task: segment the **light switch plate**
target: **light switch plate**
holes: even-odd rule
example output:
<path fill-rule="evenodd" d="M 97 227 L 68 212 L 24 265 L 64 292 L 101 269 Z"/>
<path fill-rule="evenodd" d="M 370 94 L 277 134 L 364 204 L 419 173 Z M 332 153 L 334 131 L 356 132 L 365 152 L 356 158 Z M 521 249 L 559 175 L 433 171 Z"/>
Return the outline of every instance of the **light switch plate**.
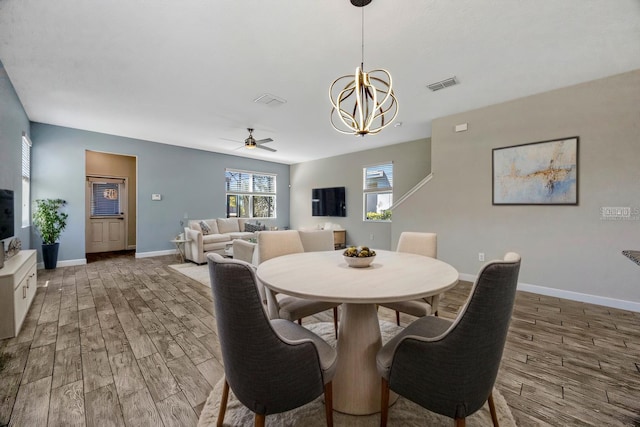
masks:
<path fill-rule="evenodd" d="M 161 194 L 152 194 L 151 200 L 155 201 L 159 201 L 163 199 L 162 198 Z"/>

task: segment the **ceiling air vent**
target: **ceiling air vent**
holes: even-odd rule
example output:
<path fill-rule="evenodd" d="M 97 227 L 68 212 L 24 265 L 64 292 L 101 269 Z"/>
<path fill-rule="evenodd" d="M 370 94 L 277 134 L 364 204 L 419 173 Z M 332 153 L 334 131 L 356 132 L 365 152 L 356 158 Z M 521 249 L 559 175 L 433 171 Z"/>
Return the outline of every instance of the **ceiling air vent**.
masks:
<path fill-rule="evenodd" d="M 253 101 L 256 103 L 263 104 L 273 107 L 281 105 L 287 102 L 286 100 L 280 97 L 270 94 L 266 93 L 261 95 Z"/>
<path fill-rule="evenodd" d="M 426 86 L 432 91 L 436 91 L 455 85 L 459 83 L 454 75 L 453 77 L 437 82 L 430 84 Z"/>

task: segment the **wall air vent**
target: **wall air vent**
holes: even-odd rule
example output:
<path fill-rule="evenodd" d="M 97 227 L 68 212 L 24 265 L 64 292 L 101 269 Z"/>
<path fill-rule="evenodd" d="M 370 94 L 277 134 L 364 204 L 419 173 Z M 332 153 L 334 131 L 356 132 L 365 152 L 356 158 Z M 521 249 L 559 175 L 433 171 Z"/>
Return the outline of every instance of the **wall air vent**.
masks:
<path fill-rule="evenodd" d="M 271 94 L 265 93 L 254 99 L 254 103 L 264 104 L 273 107 L 281 105 L 287 102 L 286 100 L 280 97 Z"/>
<path fill-rule="evenodd" d="M 437 91 L 445 88 L 450 87 L 459 83 L 455 76 L 452 77 L 438 82 L 426 85 L 432 91 Z"/>

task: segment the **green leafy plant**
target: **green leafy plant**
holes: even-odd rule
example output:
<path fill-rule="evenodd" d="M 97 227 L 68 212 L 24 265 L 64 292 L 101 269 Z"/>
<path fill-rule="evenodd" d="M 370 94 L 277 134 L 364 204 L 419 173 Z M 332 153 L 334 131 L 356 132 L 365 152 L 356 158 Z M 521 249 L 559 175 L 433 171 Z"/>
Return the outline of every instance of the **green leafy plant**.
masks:
<path fill-rule="evenodd" d="M 33 214 L 33 224 L 40 235 L 44 244 L 54 244 L 58 239 L 63 230 L 66 229 L 68 214 L 60 211 L 63 206 L 66 205 L 66 201 L 59 199 L 38 199 L 36 202 L 36 207 Z"/>
<path fill-rule="evenodd" d="M 371 220 L 390 220 L 392 215 L 392 211 L 390 210 L 385 210 L 381 213 L 373 212 L 367 212 L 366 215 L 366 219 Z"/>

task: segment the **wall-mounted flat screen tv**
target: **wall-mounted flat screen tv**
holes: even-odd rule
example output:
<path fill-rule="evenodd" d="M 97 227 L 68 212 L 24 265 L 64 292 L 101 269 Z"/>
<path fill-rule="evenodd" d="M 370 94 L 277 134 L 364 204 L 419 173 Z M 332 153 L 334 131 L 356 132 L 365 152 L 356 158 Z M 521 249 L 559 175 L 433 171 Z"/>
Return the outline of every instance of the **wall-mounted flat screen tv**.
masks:
<path fill-rule="evenodd" d="M 345 187 L 334 187 L 332 188 L 320 188 L 312 189 L 312 216 L 323 216 L 346 217 Z"/>
<path fill-rule="evenodd" d="M 0 240 L 6 239 L 14 236 L 14 193 L 12 190 L 0 189 Z"/>

